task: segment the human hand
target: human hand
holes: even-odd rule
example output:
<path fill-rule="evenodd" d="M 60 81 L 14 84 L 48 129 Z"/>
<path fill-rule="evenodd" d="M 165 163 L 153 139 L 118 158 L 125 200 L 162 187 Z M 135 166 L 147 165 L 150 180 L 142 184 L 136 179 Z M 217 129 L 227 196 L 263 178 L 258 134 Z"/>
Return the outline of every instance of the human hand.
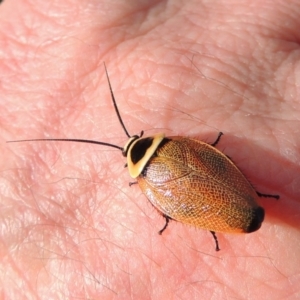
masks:
<path fill-rule="evenodd" d="M 207 2 L 203 1 L 171 2 L 52 1 L 18 2 L 7 0 L 0 5 L 1 39 L 1 121 L 2 149 L 0 190 L 1 194 L 2 287 L 7 298 L 22 299 L 68 299 L 80 298 L 95 299 L 218 299 L 229 298 L 252 299 L 270 299 L 297 298 L 299 271 L 299 127 L 299 53 L 298 37 L 300 8 L 295 0 L 284 6 L 278 2 Z M 218 234 L 221 251 L 216 253 L 210 232 L 171 222 L 161 237 L 157 233 L 165 223 L 136 186 L 128 187 L 130 179 L 124 166 L 125 161 L 117 150 L 83 144 L 59 143 L 30 143 L 7 145 L 4 141 L 28 138 L 90 138 L 124 146 L 126 138 L 119 124 L 112 105 L 102 62 L 107 65 L 115 96 L 124 121 L 131 135 L 145 129 L 145 135 L 163 131 L 168 135 L 185 135 L 212 143 L 220 130 L 226 133 L 217 147 L 231 157 L 259 192 L 281 195 L 281 200 L 262 199 L 261 204 L 266 210 L 266 218 L 260 231 L 247 235 Z"/>

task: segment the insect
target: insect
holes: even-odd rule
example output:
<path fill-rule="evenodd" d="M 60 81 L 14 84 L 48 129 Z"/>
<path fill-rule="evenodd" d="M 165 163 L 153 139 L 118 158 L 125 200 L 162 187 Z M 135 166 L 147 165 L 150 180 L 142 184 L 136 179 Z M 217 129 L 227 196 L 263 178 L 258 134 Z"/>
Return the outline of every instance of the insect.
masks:
<path fill-rule="evenodd" d="M 257 202 L 259 197 L 271 197 L 279 199 L 279 195 L 269 195 L 256 192 L 244 176 L 228 157 L 215 148 L 222 135 L 221 131 L 215 142 L 210 144 L 194 139 L 182 136 L 167 137 L 162 133 L 147 137 L 143 137 L 143 131 L 138 135 L 131 136 L 126 129 L 117 106 L 106 67 L 104 64 L 112 101 L 118 118 L 128 140 L 124 147 L 104 142 L 84 139 L 58 139 L 54 138 L 42 139 L 28 139 L 8 142 L 43 141 L 60 141 L 88 143 L 117 148 L 127 160 L 126 165 L 130 175 L 136 182 L 130 184 L 138 184 L 142 191 L 153 205 L 162 215 L 165 219 L 165 226 L 159 231 L 160 235 L 167 227 L 170 220 L 174 220 L 208 230 L 212 233 L 215 243 L 216 252 L 220 250 L 218 240 L 215 232 L 236 233 L 250 233 L 259 229 L 264 219 L 264 210 Z"/>

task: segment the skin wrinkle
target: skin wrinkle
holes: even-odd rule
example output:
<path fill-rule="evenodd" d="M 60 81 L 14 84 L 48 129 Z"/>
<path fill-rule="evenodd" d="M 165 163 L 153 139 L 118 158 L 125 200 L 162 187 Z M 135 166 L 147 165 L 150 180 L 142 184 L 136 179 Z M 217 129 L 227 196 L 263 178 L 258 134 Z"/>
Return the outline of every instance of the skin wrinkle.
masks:
<path fill-rule="evenodd" d="M 0 5 L 0 72 L 2 153 L 0 162 L 1 177 L 7 180 L 0 187 L 0 224 L 9 224 L 2 250 L 0 279 L 3 283 L 3 294 L 8 298 L 18 298 L 63 299 L 67 297 L 99 299 L 221 299 L 225 298 L 256 299 L 267 294 L 272 300 L 298 296 L 298 256 L 291 256 L 288 252 L 299 252 L 298 197 L 299 152 L 297 147 L 299 134 L 299 111 L 297 87 L 297 41 L 299 33 L 299 5 L 296 0 L 288 3 L 252 1 L 248 2 L 170 1 L 125 3 L 106 1 L 58 1 L 46 2 L 6 0 Z M 218 234 L 221 252 L 216 255 L 210 233 L 172 221 L 161 237 L 157 233 L 165 223 L 142 194 L 137 185 L 128 186 L 129 178 L 124 159 L 118 151 L 89 145 L 53 144 L 32 144 L 6 145 L 3 141 L 22 138 L 60 137 L 97 139 L 123 146 L 127 141 L 113 111 L 102 61 L 106 62 L 119 108 L 130 133 L 137 134 L 144 128 L 153 134 L 162 131 L 171 136 L 178 134 L 211 141 L 221 129 L 225 134 L 219 148 L 225 151 L 260 192 L 279 193 L 282 199 L 277 202 L 261 199 L 260 203 L 266 210 L 266 219 L 258 233 L 246 235 Z M 43 249 L 52 256 L 42 256 L 39 247 L 40 238 L 44 239 Z M 30 231 L 22 229 L 23 223 L 33 227 Z M 16 220 L 25 220 L 19 226 Z M 20 290 L 23 280 L 27 284 Z"/>

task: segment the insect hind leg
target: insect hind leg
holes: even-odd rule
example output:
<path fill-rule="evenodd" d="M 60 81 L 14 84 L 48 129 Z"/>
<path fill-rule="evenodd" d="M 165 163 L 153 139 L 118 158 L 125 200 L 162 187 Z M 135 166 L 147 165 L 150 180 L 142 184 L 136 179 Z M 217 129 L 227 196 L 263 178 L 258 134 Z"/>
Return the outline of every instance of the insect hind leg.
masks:
<path fill-rule="evenodd" d="M 257 195 L 260 197 L 270 198 L 274 198 L 278 200 L 280 197 L 279 195 L 274 195 L 259 193 L 261 192 L 256 191 Z"/>
<path fill-rule="evenodd" d="M 220 251 L 218 240 L 215 232 L 214 231 L 210 231 L 213 236 L 213 237 L 215 241 L 216 246 L 215 250 L 218 251 Z"/>

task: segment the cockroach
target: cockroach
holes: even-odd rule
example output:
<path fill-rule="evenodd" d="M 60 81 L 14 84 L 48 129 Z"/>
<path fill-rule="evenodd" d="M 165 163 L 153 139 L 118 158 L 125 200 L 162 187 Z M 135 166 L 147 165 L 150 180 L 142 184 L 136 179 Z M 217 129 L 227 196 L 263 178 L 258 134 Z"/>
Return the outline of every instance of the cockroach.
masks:
<path fill-rule="evenodd" d="M 279 199 L 279 195 L 269 195 L 256 192 L 250 183 L 232 161 L 215 147 L 224 133 L 220 132 L 215 142 L 210 144 L 184 136 L 174 136 L 166 137 L 164 133 L 159 133 L 149 137 L 143 137 L 143 131 L 138 135 L 130 136 L 123 122 L 116 102 L 107 70 L 104 63 L 105 71 L 114 108 L 120 123 L 128 139 L 124 147 L 104 142 L 84 139 L 63 139 L 55 138 L 19 140 L 10 142 L 45 141 L 59 141 L 88 143 L 111 147 L 122 151 L 122 155 L 126 157 L 129 174 L 134 179 L 153 206 L 160 212 L 165 219 L 165 226 L 159 231 L 160 235 L 167 227 L 170 220 L 174 220 L 197 227 L 209 230 L 212 234 L 215 241 L 216 252 L 220 250 L 218 240 L 215 232 L 234 233 L 250 233 L 258 230 L 263 222 L 265 213 L 263 208 L 258 205 L 258 197 L 270 197 Z"/>

